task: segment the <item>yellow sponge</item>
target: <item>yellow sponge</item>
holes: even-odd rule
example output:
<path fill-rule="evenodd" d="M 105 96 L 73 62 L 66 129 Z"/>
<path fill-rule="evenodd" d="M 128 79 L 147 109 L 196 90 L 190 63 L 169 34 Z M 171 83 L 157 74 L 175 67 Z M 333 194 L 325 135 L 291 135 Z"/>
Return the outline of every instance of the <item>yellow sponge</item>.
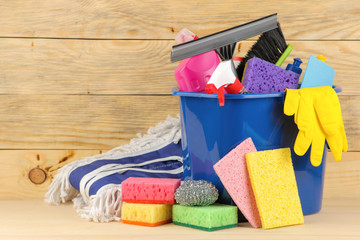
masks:
<path fill-rule="evenodd" d="M 275 150 L 261 151 L 246 154 L 246 158 L 247 166 L 251 182 L 262 224 L 262 228 L 265 229 L 297 224 L 302 224 L 304 220 L 299 196 L 294 172 L 291 157 L 291 153 L 289 148 L 284 148 Z"/>
<path fill-rule="evenodd" d="M 128 224 L 133 224 L 145 226 L 156 226 L 171 222 L 172 220 L 172 205 L 162 204 L 152 204 L 132 203 L 128 203 L 124 202 L 122 206 L 121 213 L 122 222 Z"/>

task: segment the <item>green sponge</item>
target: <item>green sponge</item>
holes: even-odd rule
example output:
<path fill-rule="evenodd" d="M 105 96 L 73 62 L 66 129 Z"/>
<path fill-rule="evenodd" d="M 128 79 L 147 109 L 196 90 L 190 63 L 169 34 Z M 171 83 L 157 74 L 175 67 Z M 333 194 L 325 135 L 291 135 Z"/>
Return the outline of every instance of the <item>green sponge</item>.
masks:
<path fill-rule="evenodd" d="M 173 205 L 173 223 L 178 225 L 185 226 L 208 231 L 212 231 L 227 228 L 233 227 L 237 226 L 238 220 L 237 211 L 237 207 L 228 205 L 218 204 L 207 206 L 191 206 L 177 205 Z"/>

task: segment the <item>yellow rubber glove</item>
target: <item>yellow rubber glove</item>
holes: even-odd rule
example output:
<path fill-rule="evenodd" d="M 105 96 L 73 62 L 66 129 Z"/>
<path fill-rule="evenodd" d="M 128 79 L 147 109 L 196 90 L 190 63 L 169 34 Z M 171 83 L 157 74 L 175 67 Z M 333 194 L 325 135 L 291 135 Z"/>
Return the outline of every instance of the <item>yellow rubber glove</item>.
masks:
<path fill-rule="evenodd" d="M 342 152 L 346 152 L 348 147 L 347 143 L 346 134 L 344 128 L 340 105 L 336 92 L 329 86 L 322 87 L 318 87 L 298 89 L 287 89 L 286 94 L 284 108 L 284 113 L 289 116 L 294 115 L 294 120 L 298 127 L 299 132 L 295 141 L 294 148 L 295 153 L 300 156 L 303 156 L 311 145 L 311 150 L 310 159 L 313 166 L 318 166 L 321 164 L 325 141 L 326 139 L 333 154 L 336 161 L 340 161 L 342 156 Z"/>

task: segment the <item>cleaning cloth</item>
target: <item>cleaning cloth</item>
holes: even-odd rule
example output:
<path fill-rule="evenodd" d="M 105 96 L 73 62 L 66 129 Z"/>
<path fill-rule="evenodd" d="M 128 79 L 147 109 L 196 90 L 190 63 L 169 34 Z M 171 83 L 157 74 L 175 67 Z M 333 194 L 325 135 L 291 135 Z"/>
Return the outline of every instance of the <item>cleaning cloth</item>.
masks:
<path fill-rule="evenodd" d="M 183 175 L 180 122 L 179 118 L 168 117 L 167 120 L 148 130 L 148 134 L 131 140 L 130 144 L 118 147 L 106 153 L 82 159 L 68 164 L 60 169 L 52 182 L 46 195 L 46 202 L 57 205 L 73 199 L 74 205 L 82 217 L 98 222 L 106 222 L 114 220 L 120 220 L 121 198 L 121 182 L 130 177 L 173 178 L 182 179 Z"/>

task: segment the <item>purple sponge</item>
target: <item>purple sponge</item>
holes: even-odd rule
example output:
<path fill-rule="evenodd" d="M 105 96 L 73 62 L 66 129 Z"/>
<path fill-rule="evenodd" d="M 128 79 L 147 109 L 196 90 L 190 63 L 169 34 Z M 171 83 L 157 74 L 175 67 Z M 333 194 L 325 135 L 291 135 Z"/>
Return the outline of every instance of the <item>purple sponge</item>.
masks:
<path fill-rule="evenodd" d="M 292 89 L 296 89 L 297 87 L 300 75 L 294 72 L 282 69 L 282 68 L 256 57 L 252 57 L 247 63 L 242 82 L 246 90 L 251 93 L 260 93 L 283 92 L 287 88 Z"/>

